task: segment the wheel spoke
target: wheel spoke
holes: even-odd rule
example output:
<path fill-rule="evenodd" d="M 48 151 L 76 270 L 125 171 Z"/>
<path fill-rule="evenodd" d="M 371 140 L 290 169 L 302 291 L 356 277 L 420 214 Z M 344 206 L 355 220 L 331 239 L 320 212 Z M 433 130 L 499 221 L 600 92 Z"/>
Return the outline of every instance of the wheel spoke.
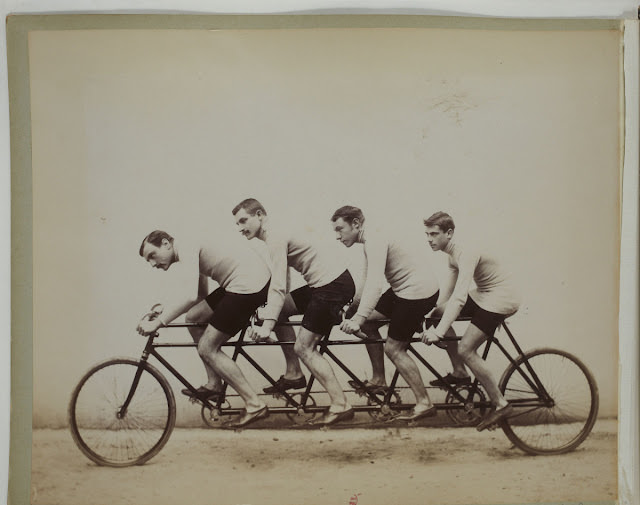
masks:
<path fill-rule="evenodd" d="M 591 430 L 597 414 L 598 401 L 596 384 L 589 371 L 576 358 L 565 352 L 548 349 L 529 352 L 527 358 L 537 377 L 551 399 L 551 403 L 546 402 L 544 398 L 539 398 L 523 378 L 519 371 L 512 366 L 501 381 L 501 388 L 507 400 L 511 402 L 514 408 L 514 413 L 503 426 L 505 433 L 514 444 L 526 451 L 536 454 L 565 452 L 573 449 L 583 441 Z M 523 402 L 541 404 L 537 407 L 519 406 Z"/>
<path fill-rule="evenodd" d="M 70 424 L 76 444 L 89 458 L 99 464 L 114 466 L 124 466 L 142 463 L 157 453 L 167 440 L 175 422 L 175 401 L 166 380 L 157 372 L 147 365 L 141 375 L 137 387 L 123 416 L 117 416 L 129 394 L 139 363 L 133 360 L 116 359 L 98 365 L 87 373 L 74 392 L 70 406 Z"/>

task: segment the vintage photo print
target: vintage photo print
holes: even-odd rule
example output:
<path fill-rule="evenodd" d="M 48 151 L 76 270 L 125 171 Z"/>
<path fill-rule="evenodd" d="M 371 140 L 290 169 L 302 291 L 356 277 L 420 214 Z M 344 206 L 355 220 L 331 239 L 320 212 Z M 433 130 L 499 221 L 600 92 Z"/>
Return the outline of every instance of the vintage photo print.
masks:
<path fill-rule="evenodd" d="M 9 20 L 10 90 L 13 123 L 15 224 L 22 227 L 20 270 L 28 281 L 14 293 L 33 302 L 19 307 L 26 341 L 14 342 L 13 385 L 24 433 L 12 428 L 24 451 L 12 455 L 14 493 L 26 491 L 33 505 L 114 504 L 383 504 L 614 503 L 618 497 L 618 333 L 621 178 L 623 139 L 623 30 L 620 21 L 582 20 L 551 21 L 347 15 L 341 16 L 21 16 Z M 246 231 L 258 222 L 273 237 L 280 237 L 291 268 L 291 292 L 307 284 L 314 298 L 291 315 L 294 344 L 256 344 L 245 334 L 214 350 L 219 334 L 236 333 L 235 316 L 244 328 L 248 301 L 271 278 L 271 289 L 280 282 L 271 243 Z M 381 311 L 399 325 L 378 329 L 386 345 L 368 345 L 331 315 L 329 345 L 312 348 L 330 289 L 347 266 L 357 302 L 367 282 L 380 284 L 373 305 Z M 415 301 L 439 292 L 443 311 L 457 299 L 446 286 L 468 280 L 461 299 L 473 320 L 453 322 L 469 380 L 431 384 L 456 371 L 446 349 L 419 340 L 446 330 L 441 325 L 416 334 L 407 352 L 401 322 L 414 333 Z M 240 372 L 249 389 L 227 387 L 224 397 L 197 395 L 194 388 L 213 386 L 201 359 L 223 375 Z M 186 328 L 184 312 L 201 302 L 210 325 Z M 294 380 L 298 372 L 304 376 L 286 392 L 262 393 L 282 376 Z M 485 430 L 477 430 L 502 402 L 513 411 Z M 137 328 L 158 328 L 157 344 L 179 344 L 152 350 Z M 165 307 L 155 326 L 142 320 L 157 302 Z M 487 357 L 474 347 L 497 327 Z M 227 287 L 221 303 L 202 300 L 219 286 Z M 264 408 L 245 427 L 226 424 Z M 347 205 L 362 212 L 356 220 L 335 212 Z M 165 232 L 154 246 L 142 240 L 156 229 Z M 282 349 L 292 351 L 300 372 L 291 369 Z M 260 209 L 236 206 L 249 197 L 261 203 Z M 409 263 L 404 250 L 418 251 L 419 262 Z M 433 415 L 411 416 L 434 403 Z M 338 412 L 328 427 L 316 422 Z M 443 212 L 453 221 L 428 221 Z"/>

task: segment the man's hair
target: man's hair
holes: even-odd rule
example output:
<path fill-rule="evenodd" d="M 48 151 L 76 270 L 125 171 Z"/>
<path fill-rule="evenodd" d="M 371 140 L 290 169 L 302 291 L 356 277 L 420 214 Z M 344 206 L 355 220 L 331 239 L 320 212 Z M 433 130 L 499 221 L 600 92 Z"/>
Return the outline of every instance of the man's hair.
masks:
<path fill-rule="evenodd" d="M 361 224 L 365 222 L 365 218 L 360 208 L 353 206 L 348 205 L 338 208 L 334 213 L 331 219 L 332 223 L 338 220 L 336 219 L 342 218 L 346 222 L 352 224 L 355 219 L 358 219 Z"/>
<path fill-rule="evenodd" d="M 435 213 L 428 218 L 424 220 L 424 225 L 430 227 L 435 226 L 439 226 L 442 231 L 446 232 L 449 230 L 455 231 L 455 225 L 453 220 L 451 216 L 444 212 L 440 211 Z"/>
<path fill-rule="evenodd" d="M 235 206 L 232 211 L 232 215 L 236 216 L 235 215 L 239 210 L 244 209 L 248 214 L 255 215 L 257 211 L 261 211 L 264 215 L 268 215 L 266 211 L 262 204 L 257 200 L 253 198 L 247 198 Z"/>
<path fill-rule="evenodd" d="M 139 255 L 143 257 L 143 252 L 145 244 L 149 243 L 157 247 L 161 246 L 163 240 L 166 239 L 173 245 L 174 238 L 164 231 L 159 230 L 155 230 L 146 236 L 143 240 L 140 247 L 139 251 Z"/>

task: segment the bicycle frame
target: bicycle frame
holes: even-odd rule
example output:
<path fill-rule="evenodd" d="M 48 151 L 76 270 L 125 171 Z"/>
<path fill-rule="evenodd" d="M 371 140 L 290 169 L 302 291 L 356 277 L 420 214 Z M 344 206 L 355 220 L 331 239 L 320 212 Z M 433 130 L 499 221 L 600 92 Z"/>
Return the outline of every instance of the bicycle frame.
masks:
<path fill-rule="evenodd" d="M 212 400 L 201 393 L 163 355 L 162 348 L 197 347 L 196 343 L 158 342 L 158 333 L 148 335 L 141 359 L 111 358 L 96 364 L 86 372 L 72 392 L 68 410 L 71 434 L 78 448 L 91 460 L 101 465 L 120 467 L 143 463 L 158 453 L 167 441 L 175 425 L 176 404 L 170 383 L 148 359 L 152 356 L 192 393 L 193 400 L 201 406 L 201 416 L 206 425 L 215 427 L 222 416 L 240 414 L 244 411 L 228 401 L 231 397 L 238 398 L 238 393 L 225 396 L 227 384 L 223 383 L 223 392 Z M 568 352 L 551 348 L 538 348 L 524 352 L 504 322 L 502 326 L 515 352 L 511 351 L 495 336 L 486 340 L 480 354 L 485 361 L 492 348 L 497 347 L 508 362 L 498 386 L 513 410 L 497 423 L 514 446 L 530 454 L 561 454 L 574 449 L 583 442 L 593 428 L 598 412 L 598 390 L 594 377 L 584 363 Z M 353 380 L 353 392 L 367 398 L 366 403 L 352 401 L 354 410 L 367 413 L 377 421 L 400 421 L 394 412 L 412 408 L 414 404 L 404 403 L 399 391 L 410 387 L 404 384 L 398 385 L 400 373 L 395 369 L 388 390 L 372 392 L 341 359 L 333 346 L 358 345 L 374 342 L 359 334 L 359 339 L 322 337 L 317 344 L 318 351 Z M 478 380 L 454 386 L 442 381 L 443 377 L 426 358 L 422 349 L 414 343 L 421 341 L 414 337 L 406 348 L 419 367 L 425 368 L 443 383 L 437 387 L 446 393 L 445 403 L 435 403 L 436 409 L 445 411 L 454 425 L 485 427 L 489 419 L 485 415 L 491 404 Z M 274 396 L 285 401 L 285 405 L 269 405 L 271 414 L 285 413 L 294 424 L 306 423 L 328 407 L 316 404 L 315 378 L 311 375 L 304 390 L 280 392 Z M 295 342 L 253 342 L 245 338 L 248 327 L 241 331 L 237 340 L 228 341 L 222 346 L 233 347 L 230 358 L 237 362 L 240 356 L 272 385 L 277 383 L 254 357 L 252 349 L 267 346 L 293 345 Z M 169 324 L 170 328 L 204 328 L 204 323 Z M 449 337 L 447 341 L 457 341 L 461 337 Z M 291 322 L 285 324 L 295 326 L 301 323 Z"/>
<path fill-rule="evenodd" d="M 369 342 L 364 340 L 342 339 L 330 340 L 328 334 L 318 342 L 318 351 L 329 358 L 351 379 L 361 388 L 357 392 L 368 399 L 368 405 L 354 405 L 355 411 L 378 411 L 385 405 L 392 410 L 405 410 L 413 407 L 414 404 L 392 403 L 399 377 L 399 371 L 395 370 L 388 389 L 384 394 L 376 393 L 366 390 L 365 385 L 330 348 L 334 346 L 361 345 Z M 487 339 L 481 356 L 485 361 L 493 344 L 497 346 L 508 361 L 515 366 L 520 374 L 538 396 L 538 400 L 519 400 L 520 406 L 536 408 L 540 406 L 540 401 L 545 406 L 550 406 L 553 402 L 505 322 L 501 324 L 517 354 L 513 357 L 505 347 L 495 336 Z M 287 404 L 283 407 L 270 407 L 270 413 L 316 413 L 324 411 L 328 407 L 308 404 L 316 378 L 312 374 L 303 393 L 281 392 L 274 396 L 284 399 Z M 246 350 L 256 347 L 293 345 L 295 342 L 248 342 L 245 338 L 248 325 L 241 332 L 237 340 L 225 342 L 222 347 L 234 347 L 231 359 L 237 361 L 240 355 L 273 386 L 277 382 Z M 195 394 L 196 388 L 157 350 L 167 348 L 197 347 L 197 343 L 156 343 L 157 333 L 149 336 L 140 360 L 142 364 L 152 356 L 156 359 L 178 380 Z M 458 402 L 434 403 L 438 409 L 446 410 L 469 409 L 468 403 L 455 386 L 444 384 L 441 388 Z M 221 408 L 225 398 L 227 383 L 223 384 L 223 396 L 214 402 L 207 399 L 198 399 L 206 408 L 219 410 L 223 415 L 236 415 L 243 411 L 239 408 Z M 413 338 L 407 350 L 427 369 L 438 379 L 444 378 L 412 345 L 421 339 Z M 134 379 L 131 390 L 118 415 L 123 416 L 132 397 L 135 392 L 142 369 L 141 365 Z M 206 327 L 206 323 L 173 323 L 166 327 L 170 328 Z M 469 387 L 469 398 L 473 398 L 481 386 L 476 378 Z M 489 408 L 492 404 L 488 401 L 474 401 L 472 408 Z M 283 326 L 299 326 L 300 322 L 288 322 L 279 324 Z M 461 337 L 446 337 L 444 341 L 458 341 Z M 438 322 L 434 319 L 426 319 L 426 323 Z M 296 400 L 293 395 L 300 395 L 300 401 Z M 389 321 L 379 321 L 382 326 Z"/>

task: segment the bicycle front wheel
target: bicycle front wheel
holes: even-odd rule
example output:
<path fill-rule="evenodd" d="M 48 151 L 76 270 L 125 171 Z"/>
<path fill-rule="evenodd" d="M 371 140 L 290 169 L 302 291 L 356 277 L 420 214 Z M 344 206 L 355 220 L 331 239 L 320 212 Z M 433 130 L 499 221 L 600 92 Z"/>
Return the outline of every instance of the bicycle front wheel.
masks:
<path fill-rule="evenodd" d="M 122 467 L 144 463 L 158 453 L 167 441 L 175 425 L 176 409 L 173 393 L 166 379 L 149 363 L 126 358 L 115 358 L 103 362 L 90 369 L 82 378 L 72 393 L 68 411 L 71 433 L 76 444 L 87 457 L 99 465 Z M 128 397 L 130 402 L 123 408 Z"/>
<path fill-rule="evenodd" d="M 599 402 L 597 385 L 589 369 L 577 358 L 569 353 L 555 349 L 543 348 L 528 352 L 507 368 L 500 382 L 500 389 L 506 398 L 514 408 L 514 414 L 504 421 L 501 426 L 505 434 L 513 444 L 525 452 L 536 455 L 565 453 L 575 449 L 588 436 L 596 420 Z"/>

